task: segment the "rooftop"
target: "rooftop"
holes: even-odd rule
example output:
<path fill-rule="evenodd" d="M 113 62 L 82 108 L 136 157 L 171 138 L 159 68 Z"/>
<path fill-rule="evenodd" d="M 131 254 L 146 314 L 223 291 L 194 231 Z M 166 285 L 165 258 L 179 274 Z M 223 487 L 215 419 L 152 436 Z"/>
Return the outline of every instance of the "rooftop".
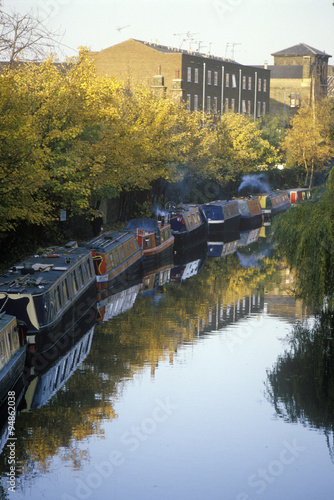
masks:
<path fill-rule="evenodd" d="M 310 46 L 304 43 L 301 43 L 288 48 L 287 48 L 271 54 L 273 56 L 295 56 L 316 55 L 329 57 L 333 57 L 330 55 L 325 53 L 325 51 L 321 51 Z"/>

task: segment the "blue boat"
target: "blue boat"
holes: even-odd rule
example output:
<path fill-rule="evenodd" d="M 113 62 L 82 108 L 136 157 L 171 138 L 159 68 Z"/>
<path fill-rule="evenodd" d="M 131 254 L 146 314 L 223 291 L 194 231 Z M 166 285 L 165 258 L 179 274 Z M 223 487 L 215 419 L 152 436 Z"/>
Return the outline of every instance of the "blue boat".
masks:
<path fill-rule="evenodd" d="M 176 207 L 169 215 L 169 219 L 173 235 L 175 239 L 174 244 L 174 254 L 181 254 L 195 248 L 199 245 L 203 245 L 203 242 L 206 241 L 208 232 L 207 222 L 205 217 L 201 211 L 199 205 L 185 204 Z"/>
<path fill-rule="evenodd" d="M 239 231 L 240 221 L 241 215 L 239 209 L 237 200 L 226 201 L 220 200 L 201 205 L 201 209 L 205 215 L 208 223 L 209 233 L 209 238 L 220 236 L 224 232 L 229 232 L 231 233 Z"/>

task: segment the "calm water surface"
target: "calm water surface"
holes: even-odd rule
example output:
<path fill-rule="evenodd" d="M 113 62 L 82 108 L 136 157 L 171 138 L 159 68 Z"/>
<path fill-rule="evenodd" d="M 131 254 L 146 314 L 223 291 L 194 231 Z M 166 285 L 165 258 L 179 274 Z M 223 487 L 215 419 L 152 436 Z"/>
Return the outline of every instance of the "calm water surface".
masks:
<path fill-rule="evenodd" d="M 329 500 L 333 498 L 334 483 L 333 432 L 333 380 L 331 357 L 324 358 L 331 344 L 324 350 L 311 332 L 315 321 L 302 304 L 287 293 L 293 277 L 260 237 L 254 244 L 239 246 L 237 252 L 219 258 L 217 248 L 210 247 L 206 260 L 195 259 L 191 266 L 167 266 L 159 273 L 146 276 L 142 282 L 99 304 L 97 315 L 99 323 L 87 316 L 73 346 L 65 343 L 58 348 L 61 356 L 40 364 L 39 377 L 32 370 L 28 389 L 23 395 L 16 421 L 15 459 L 17 463 L 14 493 L 8 492 L 9 448 L 3 431 L 1 462 L 2 498 L 28 499 L 175 500 L 245 500 L 262 498 L 268 500 Z"/>

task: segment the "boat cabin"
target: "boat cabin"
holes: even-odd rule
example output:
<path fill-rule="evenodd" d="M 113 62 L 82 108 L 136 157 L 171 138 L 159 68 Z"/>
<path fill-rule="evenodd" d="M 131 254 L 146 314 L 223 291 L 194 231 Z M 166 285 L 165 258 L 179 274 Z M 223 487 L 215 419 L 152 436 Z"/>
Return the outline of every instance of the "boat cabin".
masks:
<path fill-rule="evenodd" d="M 191 231 L 202 225 L 203 223 L 199 208 L 198 206 L 191 206 L 183 205 L 181 209 L 177 210 L 175 213 L 171 213 L 170 217 L 170 221 L 171 227 L 173 232 L 180 232 Z"/>
<path fill-rule="evenodd" d="M 303 201 L 306 201 L 311 199 L 311 190 L 307 188 L 294 188 L 292 189 L 288 189 L 287 191 L 290 201 L 291 205 L 297 204 Z"/>

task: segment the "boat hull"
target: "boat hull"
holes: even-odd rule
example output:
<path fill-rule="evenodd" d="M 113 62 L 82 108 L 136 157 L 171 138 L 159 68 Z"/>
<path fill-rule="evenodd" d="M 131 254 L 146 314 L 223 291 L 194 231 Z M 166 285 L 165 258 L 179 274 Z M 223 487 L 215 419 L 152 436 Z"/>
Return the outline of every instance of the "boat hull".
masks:
<path fill-rule="evenodd" d="M 8 392 L 11 391 L 23 373 L 26 357 L 26 346 L 21 346 L 11 358 L 8 362 L 0 372 L 0 404 L 8 396 Z"/>
<path fill-rule="evenodd" d="M 248 216 L 242 216 L 241 214 L 240 223 L 240 231 L 245 231 L 258 228 L 262 225 L 263 221 L 263 214 L 261 213 L 259 214 Z"/>
<path fill-rule="evenodd" d="M 195 249 L 199 246 L 202 246 L 207 238 L 208 231 L 206 223 L 203 223 L 192 230 L 181 232 L 171 231 L 175 238 L 174 247 L 174 254 L 182 254 L 190 251 Z"/>

